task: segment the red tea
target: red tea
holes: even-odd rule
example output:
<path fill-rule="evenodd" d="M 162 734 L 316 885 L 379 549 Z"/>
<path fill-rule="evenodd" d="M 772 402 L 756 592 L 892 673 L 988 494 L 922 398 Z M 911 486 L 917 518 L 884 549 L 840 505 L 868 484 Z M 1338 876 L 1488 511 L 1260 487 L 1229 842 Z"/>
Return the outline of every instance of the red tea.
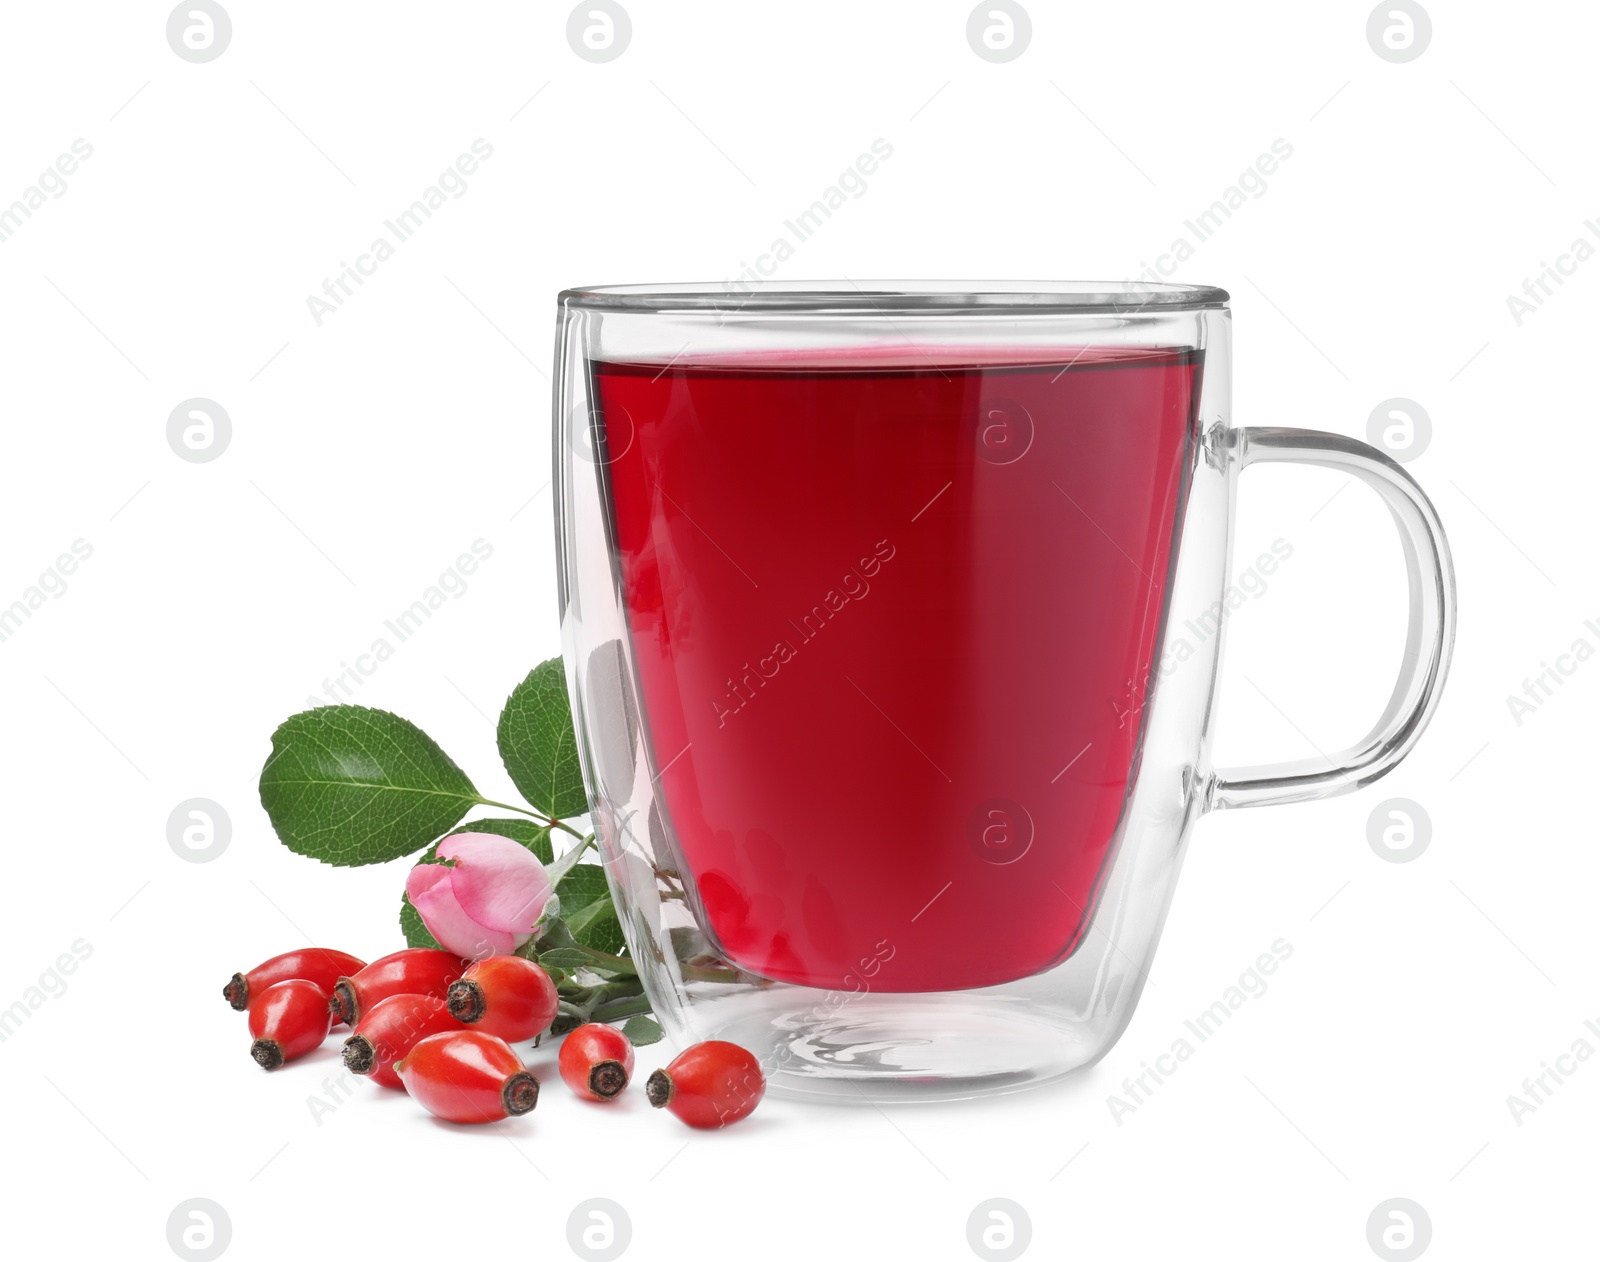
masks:
<path fill-rule="evenodd" d="M 1137 766 L 1196 431 L 1201 353 L 1175 350 L 956 351 L 906 346 L 861 352 L 591 365 L 603 419 L 597 429 L 646 730 L 668 831 L 708 934 L 733 961 L 757 975 L 829 989 L 921 992 L 992 985 L 1042 971 L 1073 952 L 1094 909 Z"/>

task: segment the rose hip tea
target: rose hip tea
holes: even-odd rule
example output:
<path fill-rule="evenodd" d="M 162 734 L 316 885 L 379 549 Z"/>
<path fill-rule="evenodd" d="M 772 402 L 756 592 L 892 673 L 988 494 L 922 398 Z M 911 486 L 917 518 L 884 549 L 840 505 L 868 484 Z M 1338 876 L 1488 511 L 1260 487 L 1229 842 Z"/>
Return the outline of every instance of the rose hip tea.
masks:
<path fill-rule="evenodd" d="M 904 346 L 821 354 L 590 364 L 614 549 L 665 826 L 713 942 L 742 968 L 769 978 L 834 989 L 868 974 L 874 991 L 929 991 L 987 986 L 1035 974 L 1070 955 L 1087 928 L 1135 776 L 1196 433 L 1201 351 L 1128 348 L 953 352 Z"/>
<path fill-rule="evenodd" d="M 1207 812 L 1320 800 L 1371 785 L 1413 749 L 1438 706 L 1457 622 L 1452 562 L 1438 513 L 1402 465 L 1367 444 L 1336 433 L 1231 422 L 1233 320 L 1225 291 L 1209 286 L 1094 281 L 772 281 L 574 287 L 560 293 L 552 407 L 554 519 L 565 679 L 598 847 L 634 966 L 667 1036 L 680 1047 L 713 1039 L 749 1049 L 783 1095 L 861 1102 L 966 1098 L 1055 1080 L 1102 1058 L 1126 1029 L 1152 964 L 1194 826 Z M 1321 468 L 1370 486 L 1395 526 L 1409 586 L 1404 649 L 1390 695 L 1369 731 L 1346 749 L 1235 768 L 1212 760 L 1223 636 L 1185 634 L 1191 622 L 1227 602 L 1235 503 L 1283 463 Z M 1314 666 L 1334 678 L 1347 666 L 1324 654 Z"/>

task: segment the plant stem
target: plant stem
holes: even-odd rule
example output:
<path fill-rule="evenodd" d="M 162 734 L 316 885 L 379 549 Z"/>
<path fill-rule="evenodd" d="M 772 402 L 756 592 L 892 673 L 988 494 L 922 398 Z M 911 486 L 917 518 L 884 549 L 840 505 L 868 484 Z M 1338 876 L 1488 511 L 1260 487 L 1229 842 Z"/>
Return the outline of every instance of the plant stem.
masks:
<path fill-rule="evenodd" d="M 593 841 L 593 834 L 586 836 L 570 826 L 563 820 L 550 817 L 536 810 L 479 797 L 476 802 L 481 805 L 512 811 L 528 816 L 540 824 L 555 829 L 559 829 L 581 840 Z"/>
<path fill-rule="evenodd" d="M 688 965 L 680 965 L 681 974 L 685 982 L 700 981 L 726 983 L 738 980 L 738 974 L 733 970 L 725 968 L 704 968 Z"/>
<path fill-rule="evenodd" d="M 636 1015 L 649 1015 L 653 1010 L 649 1000 L 643 993 L 606 1002 L 596 1006 L 590 1013 L 590 1020 L 596 1022 L 609 1022 Z"/>
<path fill-rule="evenodd" d="M 539 813 L 531 809 L 479 797 L 477 800 L 478 804 L 516 812 L 533 818 L 541 824 L 548 824 L 552 822 Z"/>
<path fill-rule="evenodd" d="M 567 950 L 575 949 L 585 954 L 595 968 L 616 972 L 627 978 L 637 978 L 637 969 L 633 959 L 599 951 L 581 945 Z"/>

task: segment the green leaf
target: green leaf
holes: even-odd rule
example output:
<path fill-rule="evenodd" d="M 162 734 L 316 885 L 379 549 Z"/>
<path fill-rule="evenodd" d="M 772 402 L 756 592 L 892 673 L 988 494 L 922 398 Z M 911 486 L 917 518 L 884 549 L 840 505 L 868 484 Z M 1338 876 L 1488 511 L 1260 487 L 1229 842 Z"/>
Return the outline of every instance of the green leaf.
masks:
<path fill-rule="evenodd" d="M 567 871 L 555 887 L 566 909 L 566 919 L 571 923 L 571 913 L 600 899 L 609 900 L 610 896 L 603 868 L 598 864 L 577 864 Z"/>
<path fill-rule="evenodd" d="M 653 1018 L 641 1015 L 630 1018 L 622 1027 L 622 1032 L 635 1047 L 647 1046 L 660 1041 L 663 1036 L 662 1028 Z"/>
<path fill-rule="evenodd" d="M 538 960 L 541 966 L 568 972 L 584 969 L 612 976 L 636 976 L 633 961 L 614 955 L 581 947 L 560 947 L 539 952 Z"/>
<path fill-rule="evenodd" d="M 531 805 L 552 818 L 569 818 L 589 811 L 570 710 L 563 661 L 558 658 L 541 663 L 513 690 L 500 715 L 496 739 L 502 760 L 514 784 Z"/>
<path fill-rule="evenodd" d="M 553 861 L 549 826 L 525 819 L 492 817 L 469 821 L 451 830 L 452 835 L 457 832 L 483 832 L 507 837 L 521 843 L 546 865 Z M 418 912 L 403 892 L 400 922 L 408 946 L 439 947 Z M 420 858 L 417 865 L 436 863 L 439 841 L 435 841 Z"/>
<path fill-rule="evenodd" d="M 537 954 L 563 947 L 574 947 L 579 946 L 564 921 L 559 916 L 544 918 L 536 936 L 530 945 L 536 947 Z"/>
<path fill-rule="evenodd" d="M 385 862 L 418 851 L 453 827 L 480 798 L 471 781 L 431 738 L 407 720 L 385 711 L 356 706 L 327 706 L 290 716 L 272 736 L 273 752 L 261 771 L 260 799 L 280 840 L 292 851 L 339 867 Z"/>
<path fill-rule="evenodd" d="M 579 862 L 583 855 L 594 844 L 593 837 L 587 837 L 576 842 L 549 867 L 548 874 L 553 884 L 558 886 L 572 867 Z"/>
<path fill-rule="evenodd" d="M 562 903 L 563 917 L 577 942 L 598 951 L 615 954 L 625 949 L 625 941 L 602 866 L 596 864 L 579 864 L 572 867 L 555 887 Z"/>
<path fill-rule="evenodd" d="M 608 896 L 572 914 L 567 920 L 574 935 L 580 943 L 596 950 L 618 955 L 626 949 L 626 941 L 615 909 Z"/>
<path fill-rule="evenodd" d="M 556 947 L 539 951 L 537 955 L 537 962 L 547 969 L 568 972 L 591 966 L 593 962 L 588 952 L 581 947 Z"/>

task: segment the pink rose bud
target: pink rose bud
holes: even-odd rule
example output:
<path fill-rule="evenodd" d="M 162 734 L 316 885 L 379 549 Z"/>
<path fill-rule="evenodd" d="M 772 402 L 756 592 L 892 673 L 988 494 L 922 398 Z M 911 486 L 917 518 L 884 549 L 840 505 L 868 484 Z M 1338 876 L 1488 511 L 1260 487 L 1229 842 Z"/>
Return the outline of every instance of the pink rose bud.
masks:
<path fill-rule="evenodd" d="M 437 857 L 445 862 L 417 865 L 408 876 L 406 894 L 431 933 L 443 948 L 471 961 L 511 953 L 529 940 L 553 890 L 542 862 L 521 844 L 500 835 L 467 831 L 447 837 L 438 846 Z"/>

